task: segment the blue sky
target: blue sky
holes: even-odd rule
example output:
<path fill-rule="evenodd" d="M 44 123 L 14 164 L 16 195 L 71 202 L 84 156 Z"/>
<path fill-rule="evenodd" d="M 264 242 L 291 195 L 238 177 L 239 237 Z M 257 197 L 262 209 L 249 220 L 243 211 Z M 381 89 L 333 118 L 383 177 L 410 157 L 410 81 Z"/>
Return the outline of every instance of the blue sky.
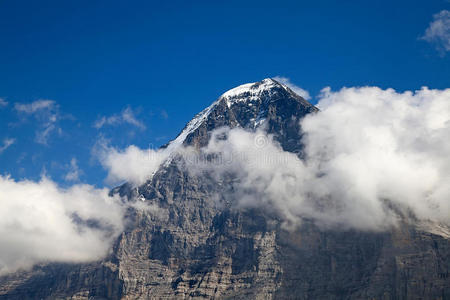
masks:
<path fill-rule="evenodd" d="M 0 1 L 0 103 L 0 172 L 16 179 L 39 179 L 43 173 L 63 185 L 71 183 L 70 173 L 77 165 L 79 181 L 102 186 L 106 173 L 95 158 L 95 148 L 99 141 L 106 141 L 119 149 L 134 144 L 140 147 L 158 147 L 174 137 L 192 117 L 227 90 L 242 83 L 258 81 L 266 77 L 283 76 L 305 89 L 314 97 L 324 87 L 329 86 L 335 90 L 345 86 L 377 86 L 401 91 L 418 89 L 423 86 L 441 89 L 450 87 L 450 54 L 444 40 L 422 39 L 435 14 L 450 9 L 450 2 L 445 0 L 419 1 L 225 1 L 74 1 L 16 1 Z"/>

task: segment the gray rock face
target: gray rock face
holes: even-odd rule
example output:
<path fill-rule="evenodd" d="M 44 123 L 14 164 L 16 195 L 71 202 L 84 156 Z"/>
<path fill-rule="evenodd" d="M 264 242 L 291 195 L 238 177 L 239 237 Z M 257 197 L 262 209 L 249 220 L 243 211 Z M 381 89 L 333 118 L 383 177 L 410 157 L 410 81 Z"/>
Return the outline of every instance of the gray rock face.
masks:
<path fill-rule="evenodd" d="M 294 299 L 450 299 L 450 239 L 444 235 L 435 234 L 406 223 L 388 232 L 377 233 L 371 232 L 321 230 L 311 222 L 306 221 L 295 231 L 284 230 L 277 215 L 262 209 L 237 209 L 226 199 L 216 199 L 231 189 L 233 178 L 219 182 L 206 174 L 192 174 L 182 167 L 182 160 L 178 158 L 160 168 L 149 181 L 136 189 L 126 184 L 111 191 L 133 198 L 138 195 L 146 198 L 145 203 L 153 209 L 141 210 L 130 209 L 127 214 L 128 226 L 115 243 L 110 255 L 102 261 L 85 264 L 49 264 L 37 266 L 30 272 L 20 272 L 0 278 L 0 299 L 166 299 L 181 298 Z M 285 87 L 269 79 L 237 91 L 227 93 L 215 103 L 197 126 L 190 127 L 182 143 L 200 148 L 207 144 L 213 129 L 223 126 L 246 128 L 252 130 L 260 127 L 273 134 L 284 150 L 301 154 L 299 119 L 309 113 L 315 113 L 317 109 Z"/>

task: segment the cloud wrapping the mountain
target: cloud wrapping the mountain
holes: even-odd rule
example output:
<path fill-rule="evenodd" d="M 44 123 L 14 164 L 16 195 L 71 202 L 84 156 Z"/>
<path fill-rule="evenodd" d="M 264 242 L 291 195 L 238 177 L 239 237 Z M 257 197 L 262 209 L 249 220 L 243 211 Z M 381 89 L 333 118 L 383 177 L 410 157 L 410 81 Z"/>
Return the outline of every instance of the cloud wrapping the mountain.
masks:
<path fill-rule="evenodd" d="M 301 121 L 304 137 L 304 160 L 293 153 L 283 151 L 278 143 L 261 129 L 251 132 L 238 128 L 233 129 L 221 128 L 214 131 L 208 146 L 201 150 L 200 157 L 197 149 L 179 147 L 175 150 L 185 157 L 185 162 L 191 173 L 206 172 L 223 183 L 234 173 L 233 188 L 216 198 L 235 199 L 238 207 L 263 207 L 276 212 L 283 218 L 285 227 L 292 227 L 301 223 L 303 219 L 310 219 L 323 228 L 335 228 L 369 230 L 384 230 L 397 223 L 400 215 L 450 224 L 450 206 L 450 111 L 450 90 L 432 90 L 425 88 L 415 92 L 398 93 L 391 89 L 383 90 L 376 87 L 345 88 L 333 93 L 328 87 L 322 91 L 318 105 L 321 111 L 307 116 Z M 0 198 L 2 202 L 0 213 L 0 275 L 37 264 L 51 261 L 66 262 L 84 262 L 99 259 L 107 254 L 113 241 L 123 229 L 125 210 L 137 204 L 123 204 L 118 197 L 109 197 L 107 189 L 97 189 L 89 185 L 78 184 L 64 190 L 47 177 L 38 182 L 25 180 L 17 181 L 0 175 Z M 110 146 L 101 140 L 94 151 L 108 174 L 108 182 L 128 181 L 136 185 L 144 183 L 172 153 L 167 150 L 140 149 L 133 145 L 121 150 Z M 74 159 L 71 167 L 77 167 Z M 67 179 L 77 179 L 72 175 Z"/>
<path fill-rule="evenodd" d="M 200 164 L 193 167 L 208 171 L 220 177 L 233 173 L 237 176 L 233 194 L 228 196 L 237 199 L 239 206 L 265 206 L 277 210 L 284 218 L 287 225 L 299 224 L 303 218 L 313 219 L 321 227 L 355 228 L 365 230 L 383 230 L 397 223 L 399 214 L 424 220 L 450 223 L 450 138 L 450 90 L 431 90 L 424 88 L 415 92 L 398 93 L 391 89 L 383 90 L 376 87 L 346 88 L 334 93 L 328 87 L 322 91 L 318 105 L 322 111 L 309 115 L 302 120 L 306 158 L 302 161 L 293 153 L 284 152 L 276 142 L 262 131 L 251 133 L 241 129 L 217 130 L 204 153 L 219 153 L 226 158 L 218 164 Z"/>
<path fill-rule="evenodd" d="M 301 159 L 294 153 L 283 151 L 273 137 L 262 130 L 251 132 L 241 129 L 217 129 L 207 147 L 201 150 L 206 156 L 197 157 L 191 153 L 199 150 L 179 148 L 192 172 L 207 172 L 221 181 L 231 174 L 235 175 L 232 192 L 220 196 L 236 199 L 238 207 L 262 207 L 279 212 L 287 226 L 299 224 L 304 219 L 311 219 L 324 228 L 350 228 L 366 230 L 383 230 L 398 223 L 400 215 L 450 224 L 450 90 L 431 90 L 423 87 L 420 91 L 399 93 L 391 89 L 384 90 L 376 87 L 346 88 L 334 92 L 329 88 L 322 90 L 318 106 L 322 111 L 307 116 L 301 122 L 305 159 Z M 90 185 L 77 184 L 65 189 L 44 176 L 40 181 L 18 180 L 0 174 L 0 275 L 45 262 L 87 262 L 104 257 L 123 228 L 125 206 L 117 196 L 110 196 L 107 189 L 98 189 Z M 133 145 L 121 150 L 105 144 L 96 152 L 103 167 L 108 171 L 107 182 L 114 184 L 127 181 L 135 185 L 143 184 L 171 154 L 165 150 L 141 149 Z M 60 123 L 63 118 L 58 104 L 52 100 L 41 99 L 30 103 L 15 103 L 14 108 L 21 117 L 36 120 L 35 142 L 47 145 L 52 135 L 62 133 Z M 443 53 L 450 52 L 450 10 L 442 10 L 434 16 L 421 39 L 433 44 Z M 126 124 L 145 131 L 146 127 L 132 108 L 128 107 L 114 115 L 102 116 L 92 125 L 98 129 Z M 311 98 L 307 91 L 294 84 L 286 76 L 274 78 L 307 100 Z M 76 159 L 72 159 L 65 180 L 69 182 L 78 182 L 82 173 Z M 7 138 L 0 141 L 0 154 L 14 149 L 15 138 Z M 0 110 L 10 104 L 0 97 Z M 167 120 L 168 114 L 161 110 L 161 117 Z M 133 206 L 146 208 L 141 201 Z M 211 154 L 216 154 L 218 159 L 211 159 Z"/>
<path fill-rule="evenodd" d="M 133 144 L 122 150 L 108 145 L 105 141 L 100 141 L 93 150 L 94 154 L 99 160 L 102 165 L 108 172 L 106 182 L 110 184 L 119 184 L 124 182 L 128 182 L 134 185 L 139 185 L 145 182 L 158 168 L 163 161 L 168 157 L 169 153 L 163 149 L 158 150 L 150 149 L 141 149 Z"/>
<path fill-rule="evenodd" d="M 73 186 L 67 189 L 62 189 L 54 182 L 47 178 L 43 178 L 38 182 L 24 180 L 16 181 L 6 176 L 0 176 L 0 196 L 2 208 L 0 212 L 0 275 L 15 271 L 19 269 L 29 268 L 36 264 L 48 262 L 86 262 L 102 258 L 109 251 L 112 242 L 123 229 L 123 223 L 124 207 L 118 197 L 110 197 L 107 189 L 97 189 L 89 185 L 82 184 Z"/>

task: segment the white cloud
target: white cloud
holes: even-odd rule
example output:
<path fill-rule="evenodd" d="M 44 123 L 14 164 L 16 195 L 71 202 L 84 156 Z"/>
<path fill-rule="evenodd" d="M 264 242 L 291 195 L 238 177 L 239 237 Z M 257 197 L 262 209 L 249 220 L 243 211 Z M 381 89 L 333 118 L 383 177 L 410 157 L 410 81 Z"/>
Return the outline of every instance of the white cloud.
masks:
<path fill-rule="evenodd" d="M 384 220 L 395 222 L 386 212 L 384 201 L 388 200 L 405 213 L 408 208 L 420 219 L 431 219 L 450 223 L 450 208 L 447 196 L 450 191 L 450 140 L 450 89 L 440 91 L 424 88 L 415 92 L 398 93 L 391 89 L 385 90 L 373 87 L 345 89 L 332 93 L 329 88 L 323 90 L 318 106 L 322 112 L 303 119 L 302 126 L 306 134 L 306 149 L 309 168 L 322 175 L 316 181 L 321 187 L 320 192 L 326 196 L 345 199 L 346 208 L 354 212 L 351 216 L 353 225 L 358 226 L 370 225 L 374 227 L 383 225 Z"/>
<path fill-rule="evenodd" d="M 60 128 L 59 128 L 52 122 L 50 122 L 43 125 L 44 126 L 42 130 L 40 130 L 36 131 L 36 135 L 35 140 L 36 142 L 41 144 L 46 145 L 48 144 L 48 140 L 50 136 L 53 132 L 57 130 L 59 132 L 60 132 Z"/>
<path fill-rule="evenodd" d="M 3 140 L 3 144 L 4 145 L 0 146 L 0 155 L 3 152 L 13 144 L 14 144 L 16 140 L 12 138 L 7 138 Z"/>
<path fill-rule="evenodd" d="M 69 171 L 64 177 L 66 181 L 78 181 L 80 180 L 80 176 L 83 174 L 82 170 L 80 170 L 78 166 L 77 160 L 76 158 L 72 158 L 70 162 Z"/>
<path fill-rule="evenodd" d="M 0 98 L 0 107 L 6 107 L 8 104 L 9 103 L 2 98 Z"/>
<path fill-rule="evenodd" d="M 24 104 L 22 103 L 14 103 L 15 110 L 23 116 L 33 116 L 37 120 L 39 128 L 36 130 L 36 134 L 35 141 L 40 144 L 47 145 L 50 137 L 54 132 L 61 134 L 62 130 L 58 125 L 58 123 L 61 119 L 61 115 L 59 111 L 59 107 L 54 100 L 41 100 L 43 99 L 32 102 Z"/>
<path fill-rule="evenodd" d="M 21 269 L 30 267 L 37 263 L 54 262 L 85 262 L 99 259 L 106 255 L 113 241 L 123 229 L 123 222 L 124 208 L 118 197 L 110 197 L 107 189 L 97 189 L 89 185 L 75 185 L 67 189 L 62 189 L 49 179 L 44 178 L 37 182 L 25 180 L 17 181 L 5 176 L 0 176 L 0 196 L 2 207 L 0 211 L 0 275 Z"/>
<path fill-rule="evenodd" d="M 108 171 L 108 175 L 106 181 L 111 184 L 117 184 L 126 181 L 136 185 L 142 184 L 157 170 L 159 166 L 170 154 L 164 149 L 157 150 L 149 149 L 141 149 L 136 146 L 132 145 L 123 150 L 118 149 L 111 147 L 102 139 L 94 148 L 93 151 L 94 155 L 98 158 L 103 167 Z"/>
<path fill-rule="evenodd" d="M 103 116 L 97 120 L 95 121 L 93 126 L 98 129 L 102 128 L 103 126 L 107 124 L 110 125 L 119 123 L 119 118 L 116 116 L 114 115 L 107 118 Z"/>
<path fill-rule="evenodd" d="M 55 108 L 56 104 L 55 101 L 51 100 L 41 100 L 43 99 L 35 101 L 34 102 L 25 104 L 21 103 L 15 103 L 15 109 L 20 112 L 22 112 L 28 114 L 32 114 L 42 110 L 49 110 Z"/>
<path fill-rule="evenodd" d="M 436 45 L 439 51 L 445 52 L 450 51 L 450 11 L 446 10 L 442 10 L 442 11 L 434 15 L 433 16 L 433 21 L 429 25 L 421 39 L 427 41 Z"/>
<path fill-rule="evenodd" d="M 137 120 L 134 114 L 134 113 L 130 107 L 127 107 L 122 113 L 122 117 L 124 122 L 135 126 L 142 129 L 145 129 L 145 126 L 141 121 Z"/>
<path fill-rule="evenodd" d="M 147 127 L 140 121 L 136 118 L 135 113 L 130 107 L 125 108 L 120 114 L 115 114 L 111 116 L 107 117 L 103 116 L 96 121 L 95 121 L 93 126 L 98 129 L 102 128 L 106 125 L 113 126 L 115 126 L 126 123 L 137 127 L 143 130 Z"/>
<path fill-rule="evenodd" d="M 237 199 L 239 206 L 265 206 L 280 212 L 287 224 L 298 224 L 304 218 L 315 220 L 318 225 L 324 227 L 354 228 L 365 230 L 383 230 L 398 223 L 398 211 L 405 216 L 412 214 L 419 220 L 428 220 L 450 224 L 450 139 L 450 90 L 431 90 L 424 88 L 416 92 L 398 93 L 391 89 L 385 90 L 374 87 L 346 88 L 334 93 L 328 88 L 323 90 L 319 104 L 321 111 L 307 116 L 301 123 L 304 132 L 306 157 L 303 162 L 292 153 L 284 152 L 276 142 L 262 132 L 252 133 L 239 129 L 216 131 L 204 154 L 220 153 L 218 163 L 208 163 L 199 164 L 197 160 L 187 159 L 196 163 L 189 169 L 208 170 L 212 175 L 223 178 L 233 173 L 239 178 L 234 183 L 234 193 L 224 196 Z"/>
<path fill-rule="evenodd" d="M 280 83 L 285 85 L 288 87 L 297 94 L 307 100 L 311 99 L 309 92 L 296 85 L 291 82 L 289 78 L 278 76 L 277 76 L 272 79 L 274 79 Z"/>

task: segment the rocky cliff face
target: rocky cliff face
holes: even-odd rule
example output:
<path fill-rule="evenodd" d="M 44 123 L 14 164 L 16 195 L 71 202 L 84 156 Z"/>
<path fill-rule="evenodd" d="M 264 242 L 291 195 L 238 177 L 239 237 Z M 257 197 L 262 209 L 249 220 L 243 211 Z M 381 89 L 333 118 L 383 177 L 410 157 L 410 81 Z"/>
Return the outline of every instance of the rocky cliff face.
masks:
<path fill-rule="evenodd" d="M 183 168 L 182 157 L 173 157 L 158 170 L 149 181 L 136 189 L 126 184 L 112 191 L 129 197 L 130 201 L 144 198 L 147 209 L 130 209 L 127 214 L 128 226 L 115 243 L 110 255 L 102 261 L 85 264 L 47 264 L 36 267 L 31 271 L 0 277 L 0 299 L 158 299 L 187 298 L 289 299 L 450 299 L 450 237 L 446 228 L 438 232 L 405 223 L 391 231 L 382 233 L 318 229 L 312 222 L 305 221 L 297 230 L 284 230 L 277 215 L 261 209 L 236 209 L 229 200 L 220 197 L 233 187 L 231 178 L 219 182 L 205 173 L 193 174 Z M 317 112 L 316 108 L 284 86 L 273 80 L 267 79 L 261 82 L 241 86 L 226 93 L 209 107 L 194 118 L 177 138 L 165 147 L 174 148 L 184 144 L 200 148 L 208 143 L 212 130 L 224 126 L 251 129 L 262 128 L 273 135 L 284 150 L 301 154 L 299 119 L 307 114 Z"/>

